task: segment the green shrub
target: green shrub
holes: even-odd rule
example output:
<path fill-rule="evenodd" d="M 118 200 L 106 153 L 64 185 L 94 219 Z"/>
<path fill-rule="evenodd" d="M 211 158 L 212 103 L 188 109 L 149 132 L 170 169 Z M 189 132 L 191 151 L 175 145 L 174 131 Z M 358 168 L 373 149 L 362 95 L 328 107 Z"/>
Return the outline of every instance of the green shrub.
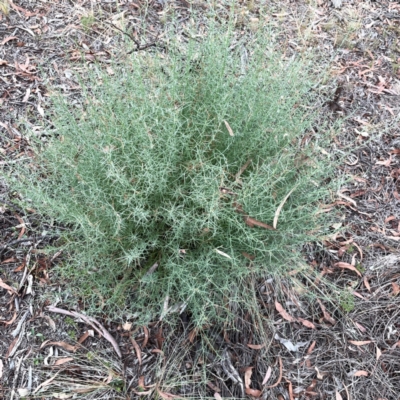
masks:
<path fill-rule="evenodd" d="M 327 195 L 327 188 L 319 184 L 329 170 L 318 158 L 312 147 L 299 151 L 298 139 L 311 125 L 314 117 L 307 111 L 313 99 L 309 67 L 300 61 L 285 61 L 281 55 L 268 50 L 268 36 L 262 31 L 251 44 L 235 38 L 229 29 L 216 29 L 200 42 L 193 40 L 184 45 L 171 41 L 166 52 L 134 53 L 124 64 L 112 66 L 116 75 L 110 76 L 97 67 L 84 84 L 83 100 L 80 106 L 72 106 L 61 96 L 54 101 L 56 134 L 45 144 L 38 144 L 35 159 L 18 171 L 18 180 L 12 184 L 42 214 L 52 218 L 69 228 L 62 235 L 62 243 L 69 257 L 60 267 L 60 273 L 72 283 L 71 289 L 94 309 L 102 300 L 109 309 L 117 310 L 124 306 L 127 296 L 131 297 L 130 308 L 144 318 L 147 313 L 161 310 L 167 295 L 170 305 L 182 302 L 187 305 L 198 324 L 226 316 L 225 306 L 234 287 L 250 273 L 282 273 L 292 268 L 301 245 L 320 229 L 316 203 Z M 276 230 L 252 225 L 248 217 L 272 226 L 277 208 L 292 190 L 279 214 Z M 156 261 L 160 265 L 152 274 L 145 274 Z"/>

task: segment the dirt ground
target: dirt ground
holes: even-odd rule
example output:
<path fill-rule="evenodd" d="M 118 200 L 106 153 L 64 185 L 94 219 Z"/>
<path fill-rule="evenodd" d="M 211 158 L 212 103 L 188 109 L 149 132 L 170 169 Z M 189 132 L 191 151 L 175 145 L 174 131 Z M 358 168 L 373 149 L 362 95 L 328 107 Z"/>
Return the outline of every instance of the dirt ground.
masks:
<path fill-rule="evenodd" d="M 131 312 L 117 319 L 108 314 L 96 319 L 85 314 L 84 302 L 76 298 L 76 308 L 67 308 L 68 284 L 55 279 L 52 269 L 62 255 L 56 251 L 49 257 L 42 250 L 55 242 L 51 221 L 45 221 L 32 210 L 21 210 L 12 204 L 13 194 L 0 179 L 0 395 L 5 399 L 31 398 L 50 399 L 86 398 L 93 399 L 255 398 L 284 400 L 301 399 L 347 399 L 395 400 L 400 398 L 400 134 L 398 120 L 400 104 L 400 4 L 394 1 L 322 0 L 235 1 L 236 28 L 242 32 L 255 30 L 260 22 L 270 23 L 275 42 L 288 59 L 315 51 L 317 55 L 316 71 L 328 67 L 327 79 L 316 89 L 321 94 L 320 115 L 332 143 L 330 150 L 320 149 L 327 158 L 345 154 L 337 171 L 344 183 L 332 202 L 321 209 L 334 214 L 342 231 L 304 249 L 305 271 L 293 269 L 290 279 L 275 280 L 271 277 L 248 283 L 257 300 L 259 320 L 244 310 L 237 310 L 237 327 L 206 326 L 203 333 L 192 329 L 189 314 L 178 315 L 174 324 L 159 320 L 157 315 L 149 326 L 137 326 Z M 7 169 L 6 156 L 15 159 L 30 156 L 28 130 L 40 135 L 51 131 L 51 112 L 48 99 L 52 90 L 59 90 L 73 102 L 79 100 L 79 86 L 73 77 L 76 72 L 82 75 L 97 61 L 111 74 L 110 60 L 123 60 L 128 50 L 144 51 L 164 41 L 166 29 L 185 38 L 189 26 L 206 24 L 211 5 L 204 1 L 77 0 L 41 1 L 21 0 L 10 4 L 8 16 L 0 12 L 0 164 Z M 214 1 L 219 18 L 224 19 L 230 14 L 230 1 Z M 314 129 L 303 137 L 304 143 L 320 131 L 322 125 L 316 123 Z"/>

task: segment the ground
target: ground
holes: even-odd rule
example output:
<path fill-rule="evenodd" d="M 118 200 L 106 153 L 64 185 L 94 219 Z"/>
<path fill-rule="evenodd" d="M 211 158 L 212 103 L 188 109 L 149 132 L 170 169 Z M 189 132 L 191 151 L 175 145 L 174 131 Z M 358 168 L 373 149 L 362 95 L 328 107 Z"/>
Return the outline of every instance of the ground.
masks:
<path fill-rule="evenodd" d="M 398 399 L 400 388 L 400 210 L 400 135 L 398 125 L 400 90 L 400 6 L 397 2 L 345 0 L 236 1 L 235 18 L 238 31 L 253 30 L 261 22 L 270 24 L 276 45 L 289 57 L 317 53 L 316 71 L 327 68 L 326 77 L 316 89 L 320 94 L 319 117 L 326 125 L 319 124 L 302 139 L 307 140 L 323 126 L 331 140 L 331 149 L 320 149 L 326 157 L 336 157 L 341 161 L 336 175 L 343 179 L 342 188 L 322 210 L 334 214 L 342 230 L 318 244 L 307 244 L 303 250 L 307 273 L 294 268 L 290 277 L 276 281 L 270 278 L 247 283 L 257 302 L 259 319 L 238 309 L 236 330 L 222 326 L 204 327 L 203 333 L 190 328 L 190 316 L 183 313 L 173 322 L 160 321 L 157 315 L 149 326 L 136 326 L 133 315 L 128 314 L 115 320 L 110 314 L 96 320 L 85 314 L 85 304 L 78 301 L 75 310 L 64 308 L 68 294 L 67 283 L 55 280 L 51 270 L 61 255 L 55 251 L 49 257 L 41 250 L 52 243 L 51 221 L 45 221 L 32 210 L 19 210 L 9 202 L 14 194 L 0 180 L 0 332 L 0 392 L 4 398 L 89 398 L 93 399 L 176 398 L 253 398 L 288 400 L 297 399 Z M 51 91 L 59 90 L 73 102 L 79 97 L 79 85 L 74 81 L 72 72 L 83 74 L 96 60 L 113 75 L 110 59 L 123 59 L 127 50 L 146 51 L 153 42 L 161 40 L 174 14 L 176 35 L 187 35 L 187 27 L 196 20 L 199 31 L 212 6 L 206 2 L 121 0 L 39 1 L 22 0 L 10 4 L 8 16 L 0 12 L 0 154 L 2 167 L 9 168 L 4 156 L 30 157 L 27 130 L 39 133 L 51 129 L 51 112 L 48 99 Z M 220 19 L 229 15 L 229 1 L 213 1 Z"/>

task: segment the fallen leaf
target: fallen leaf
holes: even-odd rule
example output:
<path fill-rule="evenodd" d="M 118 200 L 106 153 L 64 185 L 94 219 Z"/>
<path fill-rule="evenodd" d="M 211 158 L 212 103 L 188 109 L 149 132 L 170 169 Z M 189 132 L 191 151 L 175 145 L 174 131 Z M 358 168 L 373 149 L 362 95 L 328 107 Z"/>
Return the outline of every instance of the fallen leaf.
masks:
<path fill-rule="evenodd" d="M 3 323 L 7 325 L 11 325 L 15 320 L 17 316 L 17 314 L 14 310 L 14 314 L 13 316 L 10 320 L 6 321 L 0 320 L 0 323 Z"/>
<path fill-rule="evenodd" d="M 263 348 L 264 346 L 265 348 L 265 344 L 256 345 L 254 344 L 247 344 L 248 347 L 252 349 L 259 350 Z"/>
<path fill-rule="evenodd" d="M 214 392 L 214 398 L 218 400 L 222 400 L 222 398 L 220 394 L 216 392 L 215 394 Z"/>
<path fill-rule="evenodd" d="M 340 268 L 347 269 L 351 270 L 355 272 L 361 277 L 362 277 L 362 275 L 361 273 L 355 266 L 345 262 L 339 262 L 334 264 L 334 266 L 336 266 Z"/>
<path fill-rule="evenodd" d="M 215 249 L 216 252 L 221 255 L 229 259 L 232 259 L 229 255 L 223 252 L 218 249 Z"/>
<path fill-rule="evenodd" d="M 44 116 L 44 111 L 40 104 L 37 104 L 37 109 L 39 113 L 43 118 Z"/>
<path fill-rule="evenodd" d="M 257 398 L 261 396 L 262 392 L 259 390 L 250 388 L 251 383 L 251 379 L 252 371 L 253 367 L 249 367 L 245 369 L 244 382 L 245 380 L 245 390 L 246 394 L 250 395 Z"/>
<path fill-rule="evenodd" d="M 228 122 L 224 120 L 225 125 L 228 131 L 230 136 L 233 137 L 234 135 L 233 131 Z"/>
<path fill-rule="evenodd" d="M 274 218 L 273 221 L 273 228 L 276 229 L 279 216 L 284 205 L 289 197 L 297 187 L 296 185 L 295 187 L 291 189 L 287 195 L 283 199 L 275 212 Z"/>
<path fill-rule="evenodd" d="M 306 388 L 306 392 L 310 392 L 314 391 L 315 387 L 316 389 L 317 383 L 318 383 L 316 379 L 313 379 L 311 384 Z"/>
<path fill-rule="evenodd" d="M 279 376 L 277 380 L 273 385 L 267 386 L 268 390 L 269 389 L 273 388 L 279 385 L 282 379 L 283 371 L 283 366 L 281 357 L 278 357 L 279 361 Z"/>
<path fill-rule="evenodd" d="M 143 350 L 146 346 L 148 342 L 149 336 L 149 332 L 147 327 L 145 326 L 143 326 L 144 338 L 144 340 L 142 344 L 142 346 Z"/>
<path fill-rule="evenodd" d="M 376 164 L 377 165 L 382 165 L 388 167 L 390 166 L 392 159 L 392 157 L 390 153 L 389 159 L 381 161 L 377 161 Z"/>
<path fill-rule="evenodd" d="M 316 343 L 315 339 L 311 344 L 307 351 L 308 356 L 310 354 L 311 354 L 315 347 Z"/>
<path fill-rule="evenodd" d="M 255 258 L 255 256 L 253 255 L 248 254 L 250 253 L 242 252 L 242 254 L 243 256 L 251 261 L 253 261 Z"/>
<path fill-rule="evenodd" d="M 364 333 L 366 332 L 366 328 L 364 327 L 360 324 L 356 322 L 354 322 L 354 323 L 359 330 Z"/>
<path fill-rule="evenodd" d="M 360 371 L 357 371 L 352 375 L 356 377 L 363 376 L 367 377 L 369 374 L 368 372 L 363 370 L 358 370 Z"/>
<path fill-rule="evenodd" d="M 14 339 L 9 346 L 7 352 L 5 356 L 5 358 L 8 358 L 15 346 L 19 338 L 18 336 L 14 338 Z"/>
<path fill-rule="evenodd" d="M 299 348 L 304 346 L 308 344 L 310 342 L 300 342 L 296 344 L 294 344 L 290 341 L 286 339 L 282 338 L 277 334 L 275 334 L 274 337 L 277 340 L 282 344 L 290 351 L 294 352 L 299 350 Z"/>
<path fill-rule="evenodd" d="M 336 400 L 343 400 L 343 399 L 339 392 L 337 390 L 335 396 Z"/>
<path fill-rule="evenodd" d="M 293 387 L 291 381 L 290 381 L 286 379 L 286 381 L 288 384 L 288 390 L 289 398 L 290 400 L 294 400 L 293 389 Z"/>
<path fill-rule="evenodd" d="M 315 325 L 311 322 L 307 320 L 300 318 L 298 318 L 298 322 L 299 321 L 305 326 L 311 329 L 316 329 Z"/>
<path fill-rule="evenodd" d="M 270 366 L 269 366 L 266 373 L 262 383 L 262 385 L 265 385 L 268 381 L 271 376 L 272 372 L 272 370 Z"/>
<path fill-rule="evenodd" d="M 73 358 L 72 357 L 68 357 L 66 358 L 62 358 L 55 361 L 54 366 L 57 366 L 62 365 L 68 362 L 73 361 Z"/>
<path fill-rule="evenodd" d="M 94 331 L 92 330 L 88 330 L 86 331 L 85 331 L 83 335 L 78 339 L 78 343 L 81 344 L 86 340 L 89 336 L 94 337 Z"/>
<path fill-rule="evenodd" d="M 122 325 L 123 330 L 128 331 L 130 331 L 132 326 L 132 323 L 128 323 L 128 322 Z"/>
<path fill-rule="evenodd" d="M 364 276 L 363 281 L 365 286 L 370 293 L 371 289 L 371 288 L 369 284 L 368 279 L 366 276 Z"/>
<path fill-rule="evenodd" d="M 221 391 L 218 386 L 216 386 L 213 382 L 209 381 L 207 382 L 207 386 L 208 386 L 215 392 L 219 392 Z"/>
<path fill-rule="evenodd" d="M 349 344 L 350 343 L 357 346 L 361 346 L 366 345 L 372 343 L 372 341 L 371 340 L 363 341 L 357 341 L 349 340 Z"/>
<path fill-rule="evenodd" d="M 314 367 L 317 373 L 317 379 L 319 380 L 323 380 L 324 377 L 327 373 L 320 371 L 316 366 Z"/>
<path fill-rule="evenodd" d="M 329 322 L 333 325 L 337 324 L 336 323 L 335 319 L 331 317 L 329 313 L 327 311 L 325 307 L 319 299 L 317 299 L 318 302 L 323 313 L 324 319 Z"/>
<path fill-rule="evenodd" d="M 381 358 L 382 353 L 380 349 L 376 346 L 376 359 L 379 360 L 380 356 Z"/>
<path fill-rule="evenodd" d="M 141 351 L 141 350 L 139 346 L 133 337 L 130 337 L 131 342 L 134 348 L 138 359 L 139 364 L 140 366 L 142 362 Z"/>
<path fill-rule="evenodd" d="M 400 287 L 397 283 L 393 282 L 391 283 L 392 287 L 392 296 L 397 296 L 400 292 Z"/>
<path fill-rule="evenodd" d="M 286 312 L 283 307 L 279 302 L 275 301 L 275 305 L 276 309 L 281 316 L 286 320 L 290 322 L 295 322 L 296 320 L 296 319 Z"/>
<path fill-rule="evenodd" d="M 176 399 L 183 399 L 182 397 L 168 393 L 164 392 L 162 392 L 158 389 L 157 388 L 157 392 L 159 396 L 163 399 L 167 400 Z"/>
<path fill-rule="evenodd" d="M 60 347 L 67 351 L 74 352 L 77 350 L 77 347 L 69 344 L 65 342 L 61 341 L 46 341 L 41 345 L 40 349 L 44 348 L 45 347 L 54 345 L 55 346 Z"/>
<path fill-rule="evenodd" d="M 0 45 L 4 45 L 8 42 L 12 40 L 17 39 L 17 37 L 15 36 L 10 36 L 5 38 L 4 38 L 2 42 L 1 41 Z"/>
<path fill-rule="evenodd" d="M 251 227 L 252 227 L 256 226 L 261 227 L 265 229 L 274 230 L 276 229 L 271 226 L 258 220 L 248 216 L 243 216 L 243 218 L 246 224 L 247 225 Z"/>
<path fill-rule="evenodd" d="M 0 287 L 4 288 L 5 289 L 14 294 L 18 294 L 16 290 L 10 286 L 3 282 L 3 281 L 0 277 Z"/>

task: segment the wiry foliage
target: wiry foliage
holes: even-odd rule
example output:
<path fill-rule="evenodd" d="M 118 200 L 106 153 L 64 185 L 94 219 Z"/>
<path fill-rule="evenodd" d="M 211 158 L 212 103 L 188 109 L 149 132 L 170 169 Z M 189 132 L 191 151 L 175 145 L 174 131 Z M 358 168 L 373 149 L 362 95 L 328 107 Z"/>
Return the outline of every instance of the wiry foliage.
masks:
<path fill-rule="evenodd" d="M 304 111 L 311 100 L 307 67 L 301 62 L 284 62 L 279 55 L 267 53 L 268 43 L 264 32 L 250 45 L 237 42 L 229 30 L 216 30 L 200 43 L 191 41 L 183 47 L 171 44 L 165 53 L 135 53 L 126 65 L 114 68 L 116 74 L 111 77 L 99 69 L 87 80 L 82 107 L 72 107 L 63 100 L 56 101 L 56 136 L 38 152 L 33 164 L 18 172 L 26 177 L 14 185 L 26 198 L 30 198 L 37 210 L 70 228 L 62 237 L 70 258 L 59 270 L 76 284 L 77 293 L 94 306 L 101 295 L 110 307 L 120 308 L 129 293 L 134 293 L 133 309 L 143 316 L 163 304 L 165 298 L 188 305 L 198 325 L 217 317 L 226 318 L 225 304 L 232 287 L 251 272 L 264 271 L 283 273 L 297 256 L 295 250 L 319 228 L 316 202 L 326 195 L 326 189 L 316 183 L 327 171 L 313 155 L 313 148 L 298 150 L 298 139 L 310 126 L 313 117 Z M 267 229 L 277 217 L 277 229 Z M 156 262 L 159 267 L 153 272 L 147 273 Z"/>

